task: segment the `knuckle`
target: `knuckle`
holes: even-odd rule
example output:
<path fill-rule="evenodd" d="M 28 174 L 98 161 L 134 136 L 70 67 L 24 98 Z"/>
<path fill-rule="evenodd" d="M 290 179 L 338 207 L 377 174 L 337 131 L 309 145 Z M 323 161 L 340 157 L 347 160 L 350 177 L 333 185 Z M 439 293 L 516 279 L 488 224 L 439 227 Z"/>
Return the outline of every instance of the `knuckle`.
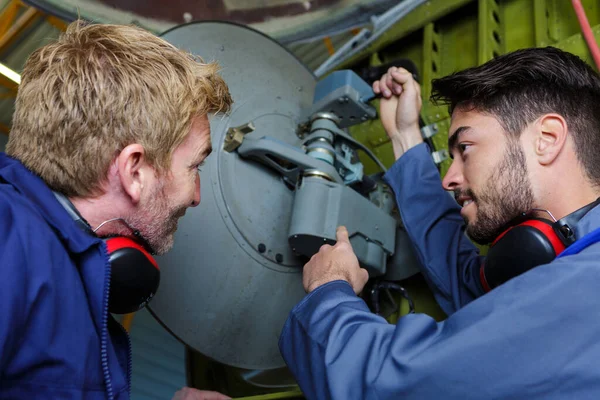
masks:
<path fill-rule="evenodd" d="M 328 244 L 325 244 L 320 247 L 319 252 L 324 252 L 328 250 L 328 249 L 332 247 Z"/>
<path fill-rule="evenodd" d="M 346 242 L 339 242 L 337 245 L 340 250 L 346 251 L 350 249 L 350 245 Z"/>

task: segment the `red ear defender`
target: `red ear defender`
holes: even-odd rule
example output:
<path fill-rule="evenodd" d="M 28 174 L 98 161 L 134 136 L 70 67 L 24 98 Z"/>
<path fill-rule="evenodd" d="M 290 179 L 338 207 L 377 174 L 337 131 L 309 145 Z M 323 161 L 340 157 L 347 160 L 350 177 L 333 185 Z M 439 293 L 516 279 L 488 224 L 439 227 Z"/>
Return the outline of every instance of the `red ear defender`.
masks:
<path fill-rule="evenodd" d="M 109 312 L 117 314 L 124 314 L 137 311 L 142 308 L 150 301 L 157 291 L 160 281 L 160 270 L 156 261 L 144 247 L 132 239 L 126 237 L 104 238 L 107 247 L 111 269 L 109 304 Z"/>
<path fill-rule="evenodd" d="M 544 219 L 529 219 L 504 231 L 490 246 L 487 256 L 480 270 L 480 278 L 483 288 L 487 292 L 512 278 L 525 272 L 537 266 L 551 262 L 559 254 L 564 250 L 565 246 L 554 230 L 552 222 Z"/>

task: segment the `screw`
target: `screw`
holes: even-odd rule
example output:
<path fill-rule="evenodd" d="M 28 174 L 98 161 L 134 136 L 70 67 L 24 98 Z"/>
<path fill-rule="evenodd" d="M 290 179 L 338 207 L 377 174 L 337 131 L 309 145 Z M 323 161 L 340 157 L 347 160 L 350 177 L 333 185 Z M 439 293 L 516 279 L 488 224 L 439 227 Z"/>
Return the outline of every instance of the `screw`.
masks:
<path fill-rule="evenodd" d="M 282 254 L 278 253 L 276 255 L 276 260 L 279 264 L 280 263 L 283 261 L 283 257 Z"/>
<path fill-rule="evenodd" d="M 258 246 L 258 250 L 260 253 L 264 253 L 266 251 L 266 247 L 265 244 L 261 243 Z"/>

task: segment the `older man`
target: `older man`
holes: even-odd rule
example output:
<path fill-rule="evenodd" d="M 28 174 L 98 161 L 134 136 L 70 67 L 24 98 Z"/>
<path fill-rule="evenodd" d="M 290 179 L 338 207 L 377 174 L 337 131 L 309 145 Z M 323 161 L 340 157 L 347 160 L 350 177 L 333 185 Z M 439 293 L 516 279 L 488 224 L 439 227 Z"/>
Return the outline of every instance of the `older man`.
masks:
<path fill-rule="evenodd" d="M 74 22 L 58 40 L 35 51 L 25 63 L 6 154 L 0 154 L 0 399 L 84 399 L 129 399 L 131 369 L 128 336 L 110 314 L 115 285 L 111 286 L 111 261 L 103 237 L 122 236 L 131 238 L 143 257 L 164 253 L 171 248 L 178 220 L 187 208 L 200 204 L 200 181 L 198 169 L 211 151 L 208 114 L 228 111 L 232 100 L 215 64 L 206 64 L 146 31 L 132 26 L 90 25 Z M 227 398 L 217 393 L 201 392 L 186 388 L 177 394 L 177 398 Z M 124 268 L 137 268 L 137 262 Z"/>

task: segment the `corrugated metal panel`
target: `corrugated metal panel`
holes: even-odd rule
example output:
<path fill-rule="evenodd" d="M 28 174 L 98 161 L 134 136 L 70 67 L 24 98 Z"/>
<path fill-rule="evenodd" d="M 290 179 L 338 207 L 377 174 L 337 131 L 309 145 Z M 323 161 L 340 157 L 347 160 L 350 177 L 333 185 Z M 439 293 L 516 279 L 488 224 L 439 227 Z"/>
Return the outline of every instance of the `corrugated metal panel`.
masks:
<path fill-rule="evenodd" d="M 314 40 L 287 44 L 288 49 L 302 62 L 310 69 L 314 71 L 318 67 L 326 60 L 330 57 L 329 51 L 323 39 L 318 39 Z M 336 51 L 354 36 L 351 32 L 346 32 L 329 37 L 333 50 Z"/>
<path fill-rule="evenodd" d="M 165 330 L 151 315 L 147 310 L 143 309 L 134 316 L 130 330 L 130 334 L 132 343 L 133 361 L 132 388 L 132 400 L 159 400 L 170 399 L 176 391 L 186 385 L 185 356 L 185 347 Z"/>
<path fill-rule="evenodd" d="M 395 3 L 391 0 L 378 0 L 374 1 L 360 0 L 353 0 L 343 4 L 337 12 L 325 17 L 315 15 L 314 20 L 308 19 L 293 30 L 293 34 L 279 37 L 280 42 L 289 48 L 309 69 L 314 70 L 330 56 L 328 47 L 322 37 L 328 37 L 334 51 L 338 49 L 352 37 L 351 28 L 356 28 L 365 24 L 374 13 L 380 13 Z M 4 51 L 0 56 L 0 61 L 19 73 L 28 55 L 36 49 L 57 37 L 60 31 L 49 23 L 43 18 L 39 18 L 28 30 L 19 36 L 19 40 Z M 76 5 L 81 7 L 80 11 L 84 17 L 86 12 L 97 17 L 96 19 L 106 22 L 129 23 L 134 19 L 134 14 L 106 6 L 96 0 L 69 0 L 65 2 L 57 0 L 49 0 L 35 3 L 43 3 L 52 4 L 62 10 L 77 11 Z M 14 105 L 14 97 L 0 96 L 0 124 L 10 126 Z M 284 19 L 277 24 L 277 17 L 268 23 L 274 26 L 285 26 Z M 255 27 L 267 32 L 271 29 L 277 29 L 259 24 Z M 158 24 L 152 26 L 155 31 L 160 31 L 168 26 Z M 0 9 L 4 8 L 10 0 L 0 0 Z M 103 7 L 104 12 L 99 12 L 98 7 Z M 97 16 L 102 14 L 103 18 Z"/>

